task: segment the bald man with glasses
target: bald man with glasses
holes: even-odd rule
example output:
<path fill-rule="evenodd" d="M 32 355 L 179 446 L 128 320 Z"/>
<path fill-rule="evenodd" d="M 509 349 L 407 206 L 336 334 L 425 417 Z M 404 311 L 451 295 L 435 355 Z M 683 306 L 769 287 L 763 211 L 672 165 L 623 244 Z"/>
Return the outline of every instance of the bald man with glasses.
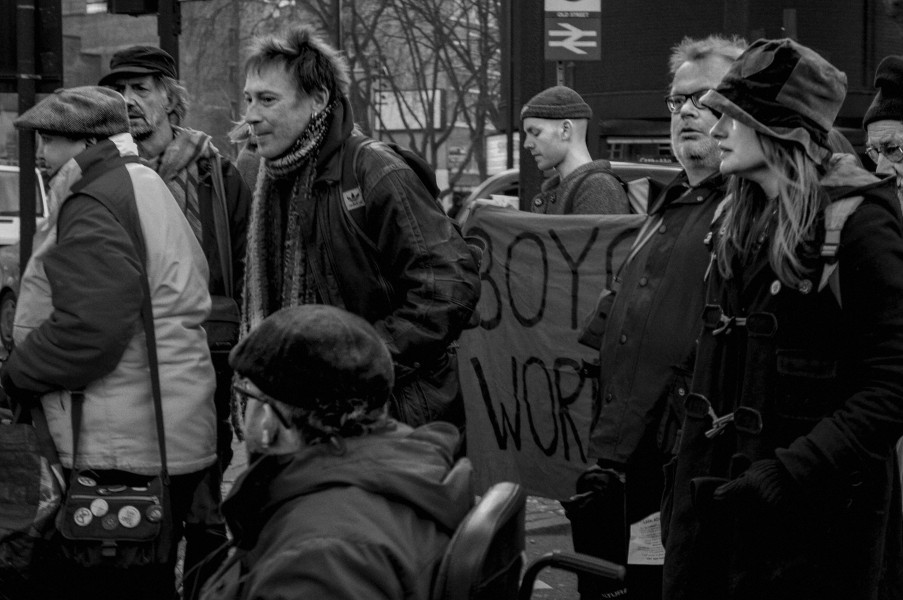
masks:
<path fill-rule="evenodd" d="M 875 76 L 874 85 L 878 91 L 863 119 L 863 125 L 867 133 L 866 153 L 876 166 L 876 174 L 896 177 L 898 198 L 903 206 L 903 56 L 892 55 L 884 58 L 879 65 Z"/>

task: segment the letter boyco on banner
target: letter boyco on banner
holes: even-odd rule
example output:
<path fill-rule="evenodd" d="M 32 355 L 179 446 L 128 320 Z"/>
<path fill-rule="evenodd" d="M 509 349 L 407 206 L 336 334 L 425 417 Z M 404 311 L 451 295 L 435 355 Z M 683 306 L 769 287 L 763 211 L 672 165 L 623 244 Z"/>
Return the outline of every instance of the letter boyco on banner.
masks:
<path fill-rule="evenodd" d="M 591 215 L 551 216 L 481 205 L 466 222 L 465 235 L 482 238 L 486 244 L 481 270 L 482 292 L 479 304 L 480 326 L 464 332 L 460 340 L 459 363 L 467 417 L 467 453 L 474 465 L 478 493 L 501 480 L 520 482 L 530 494 L 559 499 L 573 494 L 576 478 L 589 464 L 587 449 L 593 398 L 598 394 L 598 382 L 581 374 L 582 360 L 598 360 L 593 350 L 577 343 L 586 316 L 593 310 L 599 294 L 609 284 L 626 255 L 644 217 L 639 215 Z"/>

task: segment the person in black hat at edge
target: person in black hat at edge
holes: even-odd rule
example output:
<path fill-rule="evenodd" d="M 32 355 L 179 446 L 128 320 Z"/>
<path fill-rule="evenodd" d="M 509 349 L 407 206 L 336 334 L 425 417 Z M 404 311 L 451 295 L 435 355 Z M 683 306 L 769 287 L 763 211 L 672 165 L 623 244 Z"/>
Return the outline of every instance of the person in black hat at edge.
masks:
<path fill-rule="evenodd" d="M 885 176 L 891 176 L 895 178 L 897 194 L 903 205 L 903 56 L 892 56 L 884 57 L 880 63 L 875 74 L 874 85 L 878 90 L 863 119 L 863 126 L 867 132 L 866 152 L 876 166 L 875 173 Z"/>
<path fill-rule="evenodd" d="M 903 209 L 903 56 L 893 55 L 885 57 L 880 63 L 875 74 L 874 86 L 878 90 L 863 119 L 863 126 L 867 132 L 866 153 L 876 166 L 875 172 L 882 176 L 895 178 L 897 197 Z M 898 457 L 903 461 L 903 438 L 897 444 Z"/>
<path fill-rule="evenodd" d="M 177 79 L 175 62 L 167 52 L 154 46 L 130 46 L 116 52 L 110 60 L 110 71 L 99 80 L 99 85 L 110 87 L 123 95 L 127 103 L 131 133 L 138 145 L 139 155 L 167 184 L 204 251 L 210 272 L 208 287 L 214 302 L 213 321 L 220 321 L 224 315 L 235 318 L 234 334 L 221 335 L 207 327 L 216 377 L 215 403 L 217 410 L 217 463 L 209 468 L 204 480 L 198 489 L 194 506 L 187 517 L 185 566 L 186 588 L 198 587 L 192 579 L 209 575 L 195 568 L 199 561 L 226 541 L 225 523 L 219 513 L 221 477 L 232 458 L 232 438 L 230 400 L 231 370 L 228 366 L 228 352 L 237 339 L 237 323 L 242 287 L 248 216 L 251 202 L 251 193 L 238 171 L 214 146 L 210 135 L 184 126 L 187 115 L 189 100 L 187 91 Z M 217 227 L 217 212 L 222 223 Z M 220 186 L 213 180 L 219 175 Z"/>
<path fill-rule="evenodd" d="M 359 598 L 429 600 L 433 577 L 452 534 L 473 504 L 470 461 L 453 459 L 460 438 L 457 429 L 449 423 L 434 422 L 415 429 L 388 417 L 388 403 L 394 380 L 394 368 L 389 350 L 374 327 L 360 317 L 336 307 L 312 304 L 279 310 L 261 322 L 231 353 L 230 362 L 237 374 L 235 390 L 246 399 L 243 430 L 249 452 L 258 457 L 238 479 L 222 506 L 234 538 L 235 552 L 208 582 L 201 595 L 202 600 L 304 598 L 321 600 Z"/>
<path fill-rule="evenodd" d="M 831 153 L 827 135 L 846 95 L 846 76 L 814 51 L 791 40 L 760 40 L 752 44 L 735 62 L 717 87 L 699 101 L 722 116 L 711 130 L 721 153 L 720 171 L 728 178 L 729 198 L 721 225 L 711 242 L 713 256 L 691 393 L 687 398 L 677 460 L 669 474 L 661 515 L 666 549 L 663 597 L 672 600 L 794 599 L 843 600 L 903 597 L 902 517 L 896 443 L 903 433 L 903 233 L 894 184 L 861 169 L 849 155 Z"/>
<path fill-rule="evenodd" d="M 577 92 L 567 86 L 554 86 L 538 93 L 522 107 L 521 116 L 524 148 L 532 154 L 540 170 L 545 174 L 552 173 L 543 183 L 540 191 L 532 201 L 530 207 L 533 213 L 550 214 L 625 214 L 630 212 L 629 201 L 620 180 L 613 173 L 608 160 L 593 160 L 587 146 L 587 131 L 593 110 Z"/>

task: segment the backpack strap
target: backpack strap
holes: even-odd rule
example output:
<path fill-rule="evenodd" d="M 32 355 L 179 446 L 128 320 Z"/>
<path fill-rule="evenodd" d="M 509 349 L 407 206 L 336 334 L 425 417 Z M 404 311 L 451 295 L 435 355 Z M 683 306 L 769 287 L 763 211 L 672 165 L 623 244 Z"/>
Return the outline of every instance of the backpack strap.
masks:
<path fill-rule="evenodd" d="M 825 261 L 818 290 L 819 292 L 829 285 L 839 305 L 842 307 L 841 291 L 840 291 L 837 253 L 839 249 L 843 226 L 849 217 L 857 209 L 864 199 L 861 195 L 837 200 L 828 205 L 825 210 L 825 237 L 819 254 Z"/>
<path fill-rule="evenodd" d="M 233 291 L 232 250 L 231 237 L 228 225 L 228 212 L 224 180 L 222 173 L 222 158 L 218 153 L 214 153 L 214 158 L 211 165 L 211 175 L 214 191 L 213 210 L 214 226 L 226 297 L 233 298 Z"/>
<path fill-rule="evenodd" d="M 341 157 L 342 165 L 340 187 L 342 203 L 345 209 L 345 213 L 361 237 L 373 250 L 376 246 L 365 232 L 366 224 L 364 211 L 359 209 L 365 207 L 365 201 L 358 174 L 357 166 L 362 148 L 375 142 L 372 138 L 361 135 L 352 135 L 347 138 L 341 151 Z"/>

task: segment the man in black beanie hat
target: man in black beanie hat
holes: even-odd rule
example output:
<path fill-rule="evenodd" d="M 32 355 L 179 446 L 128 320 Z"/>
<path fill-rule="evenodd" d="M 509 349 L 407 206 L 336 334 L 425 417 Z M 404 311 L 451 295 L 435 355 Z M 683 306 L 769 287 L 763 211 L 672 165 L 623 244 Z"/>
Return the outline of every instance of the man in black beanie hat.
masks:
<path fill-rule="evenodd" d="M 471 468 L 468 459 L 453 460 L 460 436 L 452 424 L 437 422 L 413 429 L 388 417 L 388 403 L 394 380 L 394 367 L 389 350 L 374 327 L 360 317 L 336 307 L 313 304 L 279 310 L 262 321 L 232 352 L 229 360 L 239 377 L 233 389 L 245 398 L 244 433 L 249 449 L 260 456 L 238 480 L 222 506 L 238 550 L 209 582 L 201 596 L 204 600 L 235 598 L 430 598 L 431 579 L 453 532 L 472 505 Z"/>
<path fill-rule="evenodd" d="M 903 147 L 903 56 L 890 55 L 882 60 L 876 72 L 874 84 L 878 91 L 863 119 L 863 126 L 867 132 L 866 153 L 876 165 L 876 174 L 896 177 L 898 198 L 903 204 Z"/>
<path fill-rule="evenodd" d="M 589 120 L 593 111 L 577 92 L 567 86 L 555 86 L 538 93 L 522 107 L 521 116 L 524 146 L 534 157 L 540 170 L 544 172 L 555 171 L 553 175 L 543 182 L 540 193 L 531 201 L 531 210 L 536 213 L 551 214 L 624 214 L 629 212 L 629 203 L 626 193 L 607 160 L 593 160 L 588 149 L 586 139 Z"/>

